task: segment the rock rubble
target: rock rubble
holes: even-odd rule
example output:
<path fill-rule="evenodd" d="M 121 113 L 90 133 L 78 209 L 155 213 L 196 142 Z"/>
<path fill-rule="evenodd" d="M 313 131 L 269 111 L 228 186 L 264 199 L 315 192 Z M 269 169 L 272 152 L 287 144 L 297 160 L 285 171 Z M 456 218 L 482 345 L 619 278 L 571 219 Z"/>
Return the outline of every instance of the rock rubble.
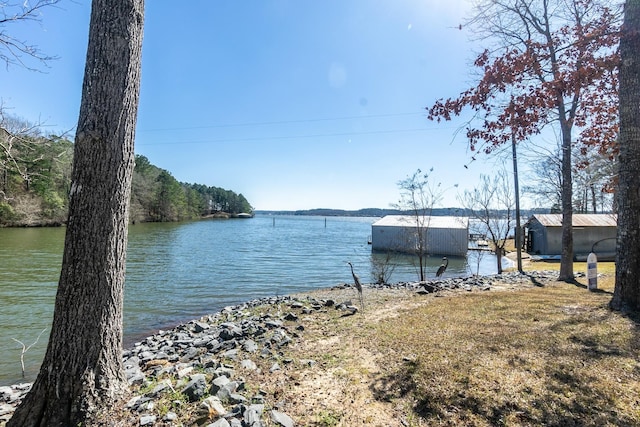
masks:
<path fill-rule="evenodd" d="M 342 310 L 347 315 L 356 313 L 359 309 L 349 301 L 339 302 L 329 299 L 319 299 L 308 295 L 304 298 L 285 296 L 256 299 L 239 305 L 226 307 L 219 312 L 155 334 L 144 339 L 122 353 L 127 381 L 138 391 L 125 405 L 140 426 L 169 426 L 180 425 L 177 408 L 187 405 L 196 405 L 194 424 L 209 427 L 262 427 L 267 419 L 278 426 L 291 427 L 295 425 L 293 418 L 281 410 L 277 403 L 268 402 L 267 392 L 247 386 L 243 374 L 263 369 L 274 373 L 293 361 L 284 357 L 283 349 L 295 340 L 300 340 L 304 331 L 304 317 L 320 310 Z M 379 289 L 406 289 L 421 293 L 431 293 L 455 289 L 474 290 L 489 290 L 497 283 L 521 285 L 543 284 L 556 278 L 557 272 L 542 271 L 525 274 L 507 273 L 500 275 L 440 279 L 423 282 L 410 282 L 368 286 L 369 293 Z M 9 419 L 15 408 L 30 388 L 31 383 L 0 387 L 0 426 Z M 260 314 L 259 306 L 279 306 L 270 314 Z M 304 359 L 296 362 L 312 367 L 316 361 Z M 352 285 L 335 286 L 347 289 Z"/>

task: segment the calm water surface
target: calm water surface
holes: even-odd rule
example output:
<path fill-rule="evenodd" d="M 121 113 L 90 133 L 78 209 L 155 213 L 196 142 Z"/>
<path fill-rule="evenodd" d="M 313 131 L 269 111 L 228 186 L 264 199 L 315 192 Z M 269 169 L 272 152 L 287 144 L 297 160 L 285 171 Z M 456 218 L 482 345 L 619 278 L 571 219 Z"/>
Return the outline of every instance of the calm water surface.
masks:
<path fill-rule="evenodd" d="M 351 274 L 346 262 L 350 260 L 364 283 L 372 282 L 372 260 L 385 254 L 372 254 L 368 240 L 372 223 L 378 218 L 359 218 L 284 216 L 258 216 L 248 220 L 212 220 L 175 224 L 141 224 L 130 226 L 125 294 L 124 324 L 126 344 L 161 329 L 217 311 L 225 306 L 264 296 L 279 295 L 351 282 Z M 34 379 L 46 347 L 63 250 L 65 228 L 0 229 L 0 386 Z M 391 278 L 392 282 L 417 280 L 417 272 L 410 257 L 397 257 L 391 261 L 396 265 Z M 473 252 L 467 258 L 452 259 L 444 276 L 465 276 L 478 269 Z M 39 341 L 25 353 L 26 379 L 21 379 L 20 356 L 22 346 L 15 339 L 31 345 L 43 329 L 47 329 Z M 480 274 L 495 273 L 495 259 L 486 254 L 480 261 Z M 428 258 L 428 275 L 433 276 L 440 263 L 440 257 Z"/>

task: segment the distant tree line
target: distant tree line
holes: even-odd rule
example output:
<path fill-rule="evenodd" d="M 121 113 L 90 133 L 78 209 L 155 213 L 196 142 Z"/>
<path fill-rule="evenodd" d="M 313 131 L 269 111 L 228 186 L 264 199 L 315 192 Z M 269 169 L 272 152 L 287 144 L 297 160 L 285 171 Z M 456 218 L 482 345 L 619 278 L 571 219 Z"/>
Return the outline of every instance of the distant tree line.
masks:
<path fill-rule="evenodd" d="M 388 208 L 367 208 L 356 210 L 328 209 L 320 208 L 318 209 L 281 211 L 263 210 L 253 211 L 257 214 L 268 215 L 289 215 L 312 216 L 324 216 L 329 217 L 333 216 L 350 217 L 383 217 L 387 215 L 413 215 L 416 213 L 408 210 Z M 429 209 L 424 209 L 421 214 L 436 216 L 472 216 L 473 212 L 469 209 L 457 207 L 435 208 Z M 553 209 L 547 208 L 522 209 L 522 217 L 527 217 L 537 214 L 542 214 L 553 213 Z M 494 209 L 489 212 L 496 216 L 504 216 L 508 213 L 506 209 Z"/>
<path fill-rule="evenodd" d="M 3 116 L 0 125 L 0 226 L 35 226 L 60 225 L 66 221 L 68 207 L 73 153 L 73 143 L 64 137 L 56 136 L 43 136 L 36 126 L 14 118 Z M 189 220 L 222 213 L 230 215 L 253 212 L 253 208 L 242 194 L 216 187 L 178 182 L 169 172 L 153 165 L 145 156 L 137 155 L 133 179 L 130 209 L 130 220 L 141 222 L 159 222 Z"/>
<path fill-rule="evenodd" d="M 197 184 L 180 183 L 167 171 L 152 165 L 145 156 L 137 155 L 133 178 L 130 214 L 132 220 L 152 222 L 176 221 L 199 218 L 205 216 L 223 213 L 227 214 L 252 213 L 253 209 L 244 196 L 222 188 Z"/>

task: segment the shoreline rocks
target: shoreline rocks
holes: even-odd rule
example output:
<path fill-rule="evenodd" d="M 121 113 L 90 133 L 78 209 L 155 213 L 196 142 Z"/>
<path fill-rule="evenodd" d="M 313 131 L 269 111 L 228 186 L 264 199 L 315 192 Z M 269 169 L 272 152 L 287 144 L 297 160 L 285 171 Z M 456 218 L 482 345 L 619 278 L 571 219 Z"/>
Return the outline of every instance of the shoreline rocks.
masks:
<path fill-rule="evenodd" d="M 267 392 L 248 387 L 245 377 L 254 372 L 276 372 L 294 361 L 283 357 L 283 350 L 292 343 L 303 338 L 305 317 L 321 310 L 342 310 L 348 316 L 360 310 L 352 302 L 317 298 L 310 293 L 303 297 L 283 296 L 261 298 L 224 308 L 218 312 L 177 326 L 169 330 L 161 330 L 136 343 L 122 353 L 127 382 L 138 391 L 125 405 L 130 417 L 139 425 L 174 426 L 179 417 L 177 412 L 184 405 L 197 405 L 194 421 L 199 425 L 210 427 L 262 427 L 266 418 L 276 425 L 287 427 L 295 425 L 294 420 L 277 404 L 267 404 Z M 516 272 L 499 275 L 439 279 L 422 282 L 410 282 L 365 286 L 369 293 L 385 289 L 404 289 L 420 294 L 459 289 L 466 290 L 489 290 L 498 283 L 522 286 L 541 285 L 557 277 L 557 271 L 535 271 L 523 275 Z M 31 383 L 0 387 L 0 426 L 5 423 L 30 388 Z M 277 307 L 274 313 L 259 310 L 260 306 Z M 352 285 L 346 284 L 330 288 L 351 290 Z M 312 360 L 301 361 L 307 367 L 316 363 Z M 160 401 L 165 408 L 158 410 Z"/>

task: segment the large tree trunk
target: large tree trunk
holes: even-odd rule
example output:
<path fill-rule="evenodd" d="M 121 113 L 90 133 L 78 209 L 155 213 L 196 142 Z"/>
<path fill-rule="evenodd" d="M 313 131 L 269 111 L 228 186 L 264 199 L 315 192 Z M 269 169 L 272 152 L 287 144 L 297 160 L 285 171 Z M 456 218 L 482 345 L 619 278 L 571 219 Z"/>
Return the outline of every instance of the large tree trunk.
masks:
<path fill-rule="evenodd" d="M 638 171 L 640 167 L 640 0 L 626 0 L 624 21 L 620 44 L 621 62 L 619 77 L 620 150 L 619 159 L 619 184 L 617 196 L 618 210 L 618 226 L 616 258 L 616 278 L 614 294 L 610 304 L 614 310 L 640 310 L 640 175 Z"/>
<path fill-rule="evenodd" d="M 144 0 L 93 0 L 81 106 L 76 136 L 69 215 L 61 274 L 55 304 L 53 323 L 45 358 L 32 389 L 7 426 L 69 426 L 84 425 L 100 408 L 114 401 L 127 387 L 122 364 L 122 317 L 127 237 L 128 209 L 134 160 L 134 139 L 139 92 Z"/>

